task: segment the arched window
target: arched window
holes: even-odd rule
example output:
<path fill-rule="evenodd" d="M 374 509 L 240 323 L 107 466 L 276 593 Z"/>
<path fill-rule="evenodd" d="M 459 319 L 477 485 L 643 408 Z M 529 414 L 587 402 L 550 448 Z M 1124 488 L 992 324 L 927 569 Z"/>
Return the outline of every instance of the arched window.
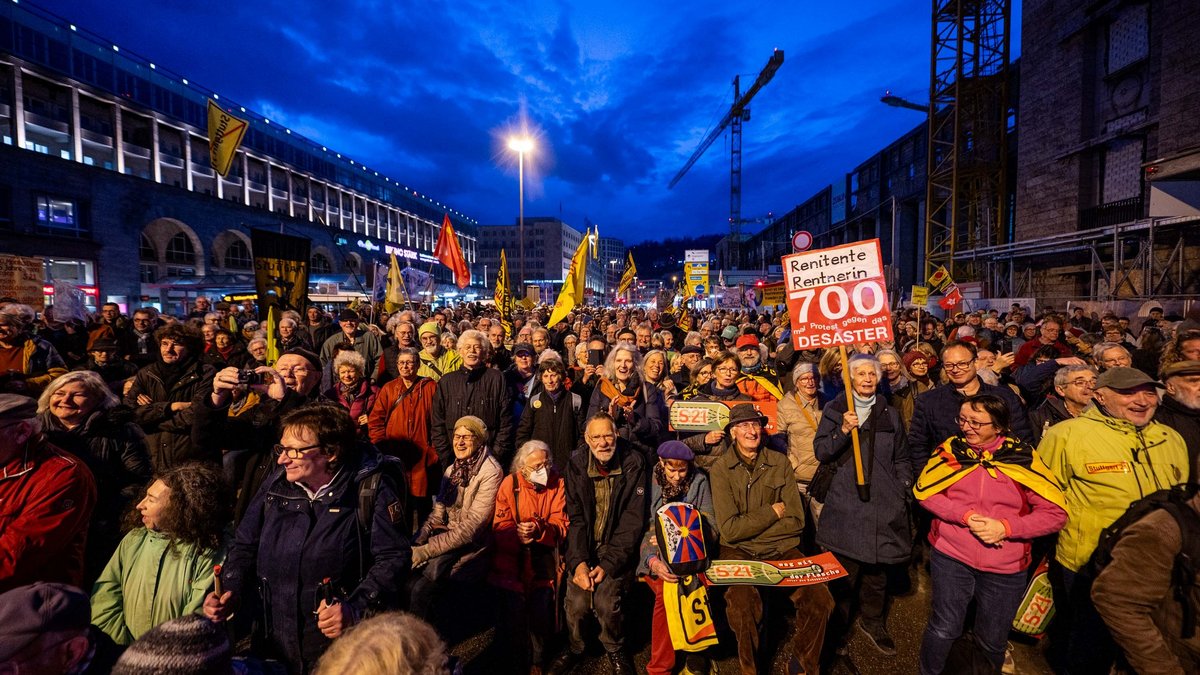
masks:
<path fill-rule="evenodd" d="M 323 253 L 316 253 L 312 255 L 310 263 L 310 274 L 332 274 L 332 265 L 329 259 Z"/>
<path fill-rule="evenodd" d="M 224 256 L 224 267 L 228 269 L 251 269 L 253 266 L 253 261 L 251 253 L 245 242 L 240 239 L 234 239 L 230 245 L 226 248 Z"/>
<path fill-rule="evenodd" d="M 195 250 L 189 237 L 185 233 L 181 232 L 174 235 L 169 241 L 166 248 L 166 262 L 173 264 L 194 265 L 196 258 Z"/>
<path fill-rule="evenodd" d="M 144 234 L 140 235 L 139 257 L 140 261 L 157 262 L 157 253 L 150 239 Z"/>

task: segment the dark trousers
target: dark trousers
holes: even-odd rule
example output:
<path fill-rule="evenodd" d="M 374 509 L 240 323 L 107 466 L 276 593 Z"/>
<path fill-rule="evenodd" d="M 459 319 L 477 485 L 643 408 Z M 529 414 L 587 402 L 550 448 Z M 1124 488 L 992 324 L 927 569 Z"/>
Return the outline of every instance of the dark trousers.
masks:
<path fill-rule="evenodd" d="M 436 601 L 443 590 L 458 557 L 451 554 L 445 554 L 430 559 L 419 570 L 415 570 L 409 575 L 406 585 L 409 612 L 436 626 L 435 613 L 437 606 Z"/>
<path fill-rule="evenodd" d="M 1107 673 L 1119 656 L 1108 628 L 1094 606 L 1091 597 L 1093 579 L 1088 575 L 1061 568 L 1062 585 L 1066 593 L 1065 604 L 1069 612 L 1069 623 L 1065 652 L 1066 662 L 1064 672 L 1083 675 L 1094 673 Z M 1057 661 L 1062 662 L 1061 655 Z"/>
<path fill-rule="evenodd" d="M 590 615 L 594 615 L 600 627 L 600 641 L 606 652 L 612 653 L 621 651 L 624 646 L 622 607 L 623 598 L 628 590 L 632 574 L 627 574 L 617 577 L 607 577 L 590 592 L 582 589 L 568 578 L 566 582 L 565 613 L 568 632 L 569 649 L 575 653 L 583 653 L 585 649 L 584 630 L 586 621 Z"/>
<path fill-rule="evenodd" d="M 796 611 L 795 627 L 793 635 L 793 655 L 807 673 L 820 673 L 820 656 L 829 617 L 834 608 L 834 601 L 828 589 L 823 584 L 797 587 L 791 590 L 790 599 Z M 740 670 L 743 675 L 750 675 L 759 672 L 758 665 L 761 626 L 763 617 L 763 601 L 760 588 L 753 586 L 732 586 L 725 591 L 726 617 L 737 639 Z M 722 559 L 755 559 L 756 557 L 734 547 L 721 546 Z M 792 559 L 805 557 L 797 548 L 779 554 L 778 559 Z"/>
<path fill-rule="evenodd" d="M 943 672 L 952 647 L 962 634 L 968 608 L 973 598 L 977 608 L 972 629 L 976 644 L 997 670 L 1002 666 L 1009 632 L 1026 586 L 1026 575 L 1024 571 L 1008 574 L 982 572 L 960 562 L 934 549 L 931 554 L 932 599 L 931 616 L 924 632 L 920 655 L 920 671 L 922 675 L 938 675 Z"/>
<path fill-rule="evenodd" d="M 888 604 L 888 579 L 894 565 L 863 562 L 839 555 L 838 558 L 849 575 L 832 582 L 836 605 L 834 616 L 842 633 L 841 637 L 844 642 L 857 615 L 866 627 L 886 627 Z"/>
<path fill-rule="evenodd" d="M 505 646 L 512 657 L 510 664 L 527 672 L 530 665 L 543 666 L 546 654 L 546 643 L 555 630 L 554 588 L 542 587 L 523 593 L 506 590 L 502 592 L 505 619 L 497 626 L 501 645 Z"/>

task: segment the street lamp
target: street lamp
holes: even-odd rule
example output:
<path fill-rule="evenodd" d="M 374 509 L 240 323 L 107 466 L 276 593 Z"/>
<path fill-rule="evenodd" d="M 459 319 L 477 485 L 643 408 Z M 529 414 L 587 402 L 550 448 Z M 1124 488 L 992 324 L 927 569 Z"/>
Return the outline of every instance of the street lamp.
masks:
<path fill-rule="evenodd" d="M 519 160 L 519 229 L 518 233 L 519 243 L 519 273 L 521 296 L 524 296 L 525 281 L 524 228 L 523 212 L 524 208 L 523 191 L 523 172 L 525 154 L 533 150 L 533 140 L 526 136 L 511 137 L 508 142 L 509 149 L 517 153 Z"/>

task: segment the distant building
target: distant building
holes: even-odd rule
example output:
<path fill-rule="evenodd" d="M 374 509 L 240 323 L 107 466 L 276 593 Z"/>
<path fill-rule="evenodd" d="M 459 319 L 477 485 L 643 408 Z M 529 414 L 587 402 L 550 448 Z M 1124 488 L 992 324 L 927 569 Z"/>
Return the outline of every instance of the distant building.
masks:
<path fill-rule="evenodd" d="M 542 301 L 552 303 L 556 297 L 545 297 L 546 291 L 556 295 L 570 270 L 572 258 L 585 233 L 572 227 L 556 217 L 535 217 L 524 218 L 523 238 L 521 224 L 480 226 L 477 230 L 479 266 L 487 268 L 488 285 L 493 288 L 501 250 L 504 250 L 510 276 L 516 285 L 524 280 L 525 284 L 537 286 L 542 290 Z M 589 255 L 586 288 L 599 295 L 604 291 L 601 259 L 592 260 Z M 522 240 L 523 244 L 524 268 L 522 272 Z"/>
<path fill-rule="evenodd" d="M 0 252 L 43 258 L 48 279 L 67 279 L 80 285 L 92 301 L 115 301 L 127 308 L 148 304 L 179 313 L 196 296 L 250 291 L 254 289 L 249 230 L 256 227 L 307 237 L 312 241 L 310 294 L 334 303 L 366 292 L 373 280 L 373 263 L 385 261 L 390 250 L 404 263 L 428 269 L 444 214 L 450 214 L 468 262 L 475 263 L 474 221 L 433 198 L 312 141 L 166 69 L 22 2 L 0 4 Z M 209 163 L 206 106 L 210 97 L 249 122 L 248 132 L 227 178 L 216 176 Z M 433 264 L 438 281 L 450 282 L 449 269 Z"/>
<path fill-rule="evenodd" d="M 599 260 L 597 261 L 603 272 L 603 280 L 602 288 L 605 297 L 611 300 L 616 291 L 627 262 L 627 249 L 623 240 L 611 237 L 602 236 L 599 240 Z"/>

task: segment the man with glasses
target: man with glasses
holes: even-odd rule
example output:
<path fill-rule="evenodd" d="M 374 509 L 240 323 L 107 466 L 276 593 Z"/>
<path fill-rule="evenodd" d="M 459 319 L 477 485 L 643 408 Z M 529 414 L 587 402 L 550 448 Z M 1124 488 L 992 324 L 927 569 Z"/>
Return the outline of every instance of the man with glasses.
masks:
<path fill-rule="evenodd" d="M 593 614 L 600 625 L 599 639 L 607 654 L 613 675 L 631 675 L 636 670 L 625 648 L 622 604 L 635 570 L 640 542 L 647 520 L 648 500 L 646 466 L 643 457 L 618 436 L 615 423 L 606 413 L 600 412 L 593 415 L 586 424 L 584 438 L 588 451 L 574 453 L 565 472 L 569 525 L 567 534 L 566 563 L 567 586 L 565 603 L 569 645 L 549 669 L 551 673 L 566 674 L 581 661 L 585 650 L 584 622 Z"/>
<path fill-rule="evenodd" d="M 422 347 L 420 353 L 422 363 L 419 372 L 421 376 L 430 378 L 436 382 L 448 374 L 459 369 L 462 365 L 461 356 L 454 350 L 445 349 L 441 343 L 441 337 L 442 329 L 436 321 L 427 321 L 419 327 L 418 337 Z"/>
<path fill-rule="evenodd" d="M 1048 395 L 1041 405 L 1030 411 L 1029 416 L 1034 438 L 1029 441 L 1031 445 L 1036 445 L 1046 433 L 1049 428 L 1063 421 L 1077 417 L 1092 403 L 1098 374 L 1095 368 L 1082 364 L 1072 364 L 1059 367 L 1054 377 L 1054 392 Z"/>
<path fill-rule="evenodd" d="M 157 312 L 152 308 L 143 307 L 134 311 L 131 320 L 131 327 L 128 334 L 129 346 L 125 357 L 140 368 L 144 367 L 158 360 L 158 349 L 153 337 L 154 332 L 159 326 Z"/>
<path fill-rule="evenodd" d="M 97 498 L 97 490 L 92 472 L 77 458 L 45 441 L 34 400 L 17 394 L 0 394 L 0 592 L 39 581 L 65 583 L 78 586 L 84 582 L 84 548 L 89 524 Z"/>
<path fill-rule="evenodd" d="M 1060 339 L 1062 334 L 1062 324 L 1058 319 L 1052 316 L 1046 316 L 1039 325 L 1036 339 L 1031 339 L 1022 345 L 1016 354 L 1014 361 L 1014 367 L 1018 369 L 1022 368 L 1032 361 L 1034 355 L 1042 346 L 1052 345 L 1062 357 L 1069 357 L 1073 355 L 1071 348 Z"/>
<path fill-rule="evenodd" d="M 1166 425 L 1152 421 L 1159 405 L 1158 390 L 1164 386 L 1135 368 L 1119 367 L 1107 370 L 1096 379 L 1095 404 L 1075 418 L 1050 427 L 1036 449 L 1064 489 L 1069 520 L 1058 538 L 1055 560 L 1061 571 L 1066 594 L 1055 606 L 1065 611 L 1069 634 L 1064 657 L 1073 673 L 1107 673 L 1116 657 L 1113 641 L 1091 602 L 1092 579 L 1086 567 L 1104 529 L 1117 520 L 1136 499 L 1186 482 L 1190 472 L 1188 450 L 1179 434 Z"/>
<path fill-rule="evenodd" d="M 1008 406 L 1011 417 L 1011 432 L 1018 439 L 1032 441 L 1033 435 L 1023 403 L 1009 387 L 1001 385 L 991 385 L 981 381 L 976 369 L 977 348 L 969 342 L 952 341 L 941 350 L 940 359 L 947 377 L 947 382 L 917 396 L 909 431 L 908 446 L 915 463 L 923 466 L 935 448 L 960 432 L 955 419 L 963 401 L 968 397 L 983 394 L 992 394 L 1002 399 Z"/>
<path fill-rule="evenodd" d="M 1092 356 L 1100 372 L 1116 367 L 1132 367 L 1132 355 L 1125 347 L 1114 342 L 1103 342 L 1096 345 L 1092 351 Z"/>

